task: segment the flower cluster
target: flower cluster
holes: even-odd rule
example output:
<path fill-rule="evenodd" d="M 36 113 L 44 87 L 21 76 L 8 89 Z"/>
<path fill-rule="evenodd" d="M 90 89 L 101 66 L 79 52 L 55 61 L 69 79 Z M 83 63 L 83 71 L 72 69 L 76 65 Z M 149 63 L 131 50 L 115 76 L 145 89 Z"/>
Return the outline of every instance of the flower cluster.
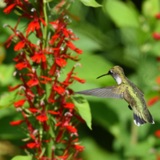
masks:
<path fill-rule="evenodd" d="M 17 91 L 17 98 L 14 103 L 16 110 L 21 113 L 22 117 L 21 119 L 10 122 L 11 126 L 24 125 L 27 133 L 26 135 L 24 148 L 30 151 L 30 153 L 34 153 L 35 158 L 39 160 L 55 160 L 78 159 L 78 153 L 85 149 L 79 143 L 78 132 L 76 126 L 81 119 L 75 110 L 75 106 L 70 97 L 73 93 L 73 90 L 69 88 L 71 84 L 76 81 L 84 84 L 85 81 L 76 76 L 75 69 L 77 65 L 72 66 L 66 76 L 61 77 L 63 71 L 67 66 L 70 61 L 79 61 L 78 56 L 83 52 L 73 44 L 73 41 L 78 39 L 75 35 L 72 30 L 67 28 L 69 21 L 69 19 L 65 11 L 65 7 L 69 5 L 69 0 L 63 1 L 65 0 L 58 1 L 55 7 L 51 9 L 46 7 L 48 4 L 42 0 L 35 1 L 34 3 L 27 0 L 5 0 L 6 4 L 4 11 L 4 13 L 9 14 L 16 9 L 20 10 L 18 21 L 15 27 L 7 25 L 13 33 L 6 42 L 6 46 L 9 47 L 13 41 L 15 41 L 14 50 L 18 55 L 14 58 L 16 71 L 15 76 L 20 79 L 20 84 L 9 87 L 9 91 Z M 22 19 L 27 21 L 27 26 L 23 32 L 18 28 Z M 56 15 L 50 15 L 52 20 L 48 20 L 48 13 L 52 13 L 52 9 Z"/>

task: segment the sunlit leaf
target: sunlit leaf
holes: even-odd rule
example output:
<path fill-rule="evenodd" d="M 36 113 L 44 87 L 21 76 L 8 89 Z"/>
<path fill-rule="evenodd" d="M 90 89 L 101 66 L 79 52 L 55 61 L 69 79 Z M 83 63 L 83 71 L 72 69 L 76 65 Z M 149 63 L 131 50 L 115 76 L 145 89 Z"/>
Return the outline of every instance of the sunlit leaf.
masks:
<path fill-rule="evenodd" d="M 112 19 L 116 24 L 117 26 L 122 27 L 137 27 L 139 26 L 138 19 L 138 18 L 134 11 L 128 6 L 124 3 L 120 1 L 116 0 L 107 0 L 105 4 L 104 5 L 104 11 L 109 14 Z"/>
<path fill-rule="evenodd" d="M 101 5 L 94 0 L 80 0 L 84 5 L 92 7 L 100 7 Z"/>
<path fill-rule="evenodd" d="M 15 156 L 15 157 L 10 160 L 32 160 L 32 156 Z"/>
<path fill-rule="evenodd" d="M 86 99 L 80 96 L 74 96 L 72 99 L 74 103 L 76 108 L 78 111 L 78 112 L 80 115 L 84 120 L 89 128 L 92 129 L 91 124 L 91 113 L 90 109 L 89 104 Z"/>

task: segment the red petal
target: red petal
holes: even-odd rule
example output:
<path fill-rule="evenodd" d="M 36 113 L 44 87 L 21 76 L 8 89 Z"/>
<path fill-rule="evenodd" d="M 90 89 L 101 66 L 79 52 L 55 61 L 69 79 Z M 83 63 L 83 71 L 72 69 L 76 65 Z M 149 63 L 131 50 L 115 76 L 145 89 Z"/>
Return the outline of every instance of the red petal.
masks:
<path fill-rule="evenodd" d="M 85 83 L 85 80 L 83 79 L 81 79 L 75 76 L 72 77 L 77 81 L 81 83 Z"/>
<path fill-rule="evenodd" d="M 39 81 L 36 79 L 32 79 L 28 81 L 27 84 L 30 88 L 31 87 L 35 86 L 39 84 Z"/>
<path fill-rule="evenodd" d="M 156 40 L 160 40 L 160 33 L 155 32 L 155 33 L 152 34 L 153 38 Z"/>
<path fill-rule="evenodd" d="M 26 146 L 31 149 L 36 148 L 40 147 L 38 146 L 40 145 L 34 142 L 30 142 L 29 144 L 28 142 Z"/>
<path fill-rule="evenodd" d="M 158 101 L 159 101 L 160 97 L 159 99 L 159 96 L 156 96 L 152 98 L 148 101 L 148 106 L 152 106 L 153 105 Z"/>
<path fill-rule="evenodd" d="M 50 111 L 47 112 L 53 115 L 59 115 L 61 113 L 57 111 L 48 110 Z"/>
<path fill-rule="evenodd" d="M 158 13 L 155 15 L 156 19 L 160 19 L 160 13 Z"/>
<path fill-rule="evenodd" d="M 73 126 L 69 125 L 65 127 L 67 128 L 66 129 L 71 133 L 77 133 L 77 129 Z"/>
<path fill-rule="evenodd" d="M 61 95 L 63 95 L 65 93 L 65 89 L 63 87 L 59 86 L 56 86 L 56 84 L 53 88 L 55 91 Z"/>
<path fill-rule="evenodd" d="M 29 111 L 33 113 L 37 113 L 39 110 L 35 108 L 29 108 Z"/>
<path fill-rule="evenodd" d="M 12 3 L 12 4 L 8 6 L 8 7 L 3 10 L 4 13 L 9 14 L 13 9 L 16 5 L 16 3 Z"/>
<path fill-rule="evenodd" d="M 25 62 L 21 62 L 19 63 L 18 63 L 15 65 L 16 69 L 21 70 L 25 68 L 27 68 L 27 63 Z"/>
<path fill-rule="evenodd" d="M 155 132 L 155 136 L 159 138 L 160 138 L 160 130 L 158 130 Z"/>
<path fill-rule="evenodd" d="M 65 67 L 67 63 L 66 60 L 65 60 L 61 58 L 57 58 L 56 61 L 57 65 L 59 65 L 61 67 Z"/>
<path fill-rule="evenodd" d="M 24 48 L 25 44 L 25 42 L 23 41 L 21 41 L 17 43 L 14 48 L 15 51 L 18 51 Z"/>
<path fill-rule="evenodd" d="M 19 125 L 25 120 L 14 120 L 16 121 L 12 121 L 11 120 L 10 125 L 14 126 Z"/>
<path fill-rule="evenodd" d="M 48 117 L 44 114 L 42 114 L 38 116 L 37 115 L 36 119 L 41 122 L 44 122 L 48 120 Z"/>
<path fill-rule="evenodd" d="M 84 150 L 84 146 L 83 146 L 76 144 L 75 143 L 74 147 L 76 150 L 80 152 Z"/>
<path fill-rule="evenodd" d="M 65 104 L 64 107 L 68 109 L 73 109 L 74 108 L 74 104 L 69 102 Z"/>
<path fill-rule="evenodd" d="M 14 105 L 17 109 L 17 107 L 22 107 L 26 100 L 22 99 L 23 100 L 20 100 L 14 103 Z"/>

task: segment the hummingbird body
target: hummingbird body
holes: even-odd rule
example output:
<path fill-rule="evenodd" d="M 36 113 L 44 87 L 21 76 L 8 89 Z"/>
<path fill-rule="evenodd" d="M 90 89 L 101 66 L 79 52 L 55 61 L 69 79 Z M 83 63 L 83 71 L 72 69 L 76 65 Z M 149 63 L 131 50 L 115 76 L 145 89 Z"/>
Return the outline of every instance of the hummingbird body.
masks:
<path fill-rule="evenodd" d="M 111 69 L 110 69 L 108 73 L 100 76 L 96 78 L 99 78 L 106 75 L 110 75 L 114 78 L 118 85 L 114 86 L 110 86 L 103 88 L 99 88 L 88 90 L 77 92 L 79 94 L 91 95 L 99 97 L 114 98 L 118 98 L 123 99 L 129 104 L 129 108 L 132 110 L 133 110 L 134 123 L 138 126 L 139 126 L 145 123 L 150 123 L 154 124 L 154 121 L 148 109 L 144 98 L 144 94 L 138 89 L 136 85 L 135 85 L 130 81 L 128 79 L 125 75 L 123 69 L 119 66 L 115 66 Z"/>

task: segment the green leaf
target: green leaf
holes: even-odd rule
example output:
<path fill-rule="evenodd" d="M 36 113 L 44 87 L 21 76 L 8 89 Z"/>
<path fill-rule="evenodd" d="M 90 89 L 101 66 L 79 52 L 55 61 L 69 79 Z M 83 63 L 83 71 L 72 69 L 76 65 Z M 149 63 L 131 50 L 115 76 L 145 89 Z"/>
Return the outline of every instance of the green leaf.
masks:
<path fill-rule="evenodd" d="M 139 26 L 138 17 L 133 9 L 134 8 L 132 8 L 128 6 L 124 3 L 120 1 L 114 0 L 107 0 L 106 2 L 105 0 L 104 9 L 105 13 L 108 13 L 111 18 L 116 24 L 117 26 L 122 27 L 137 27 Z"/>
<path fill-rule="evenodd" d="M 75 96 L 73 97 L 72 98 L 73 102 L 75 105 L 77 110 L 80 115 L 85 121 L 87 125 L 90 129 L 92 129 L 91 124 L 91 113 L 88 101 L 84 98 L 80 96 Z"/>
<path fill-rule="evenodd" d="M 32 160 L 32 156 L 16 156 L 11 159 L 12 160 Z"/>
<path fill-rule="evenodd" d="M 14 67 L 13 65 L 6 65 L 2 64 L 0 67 L 0 85 L 5 86 L 3 85 L 7 85 L 13 83 L 13 81 L 16 79 L 13 77 Z"/>
<path fill-rule="evenodd" d="M 101 5 L 94 0 L 80 0 L 84 5 L 92 7 L 101 7 Z"/>

